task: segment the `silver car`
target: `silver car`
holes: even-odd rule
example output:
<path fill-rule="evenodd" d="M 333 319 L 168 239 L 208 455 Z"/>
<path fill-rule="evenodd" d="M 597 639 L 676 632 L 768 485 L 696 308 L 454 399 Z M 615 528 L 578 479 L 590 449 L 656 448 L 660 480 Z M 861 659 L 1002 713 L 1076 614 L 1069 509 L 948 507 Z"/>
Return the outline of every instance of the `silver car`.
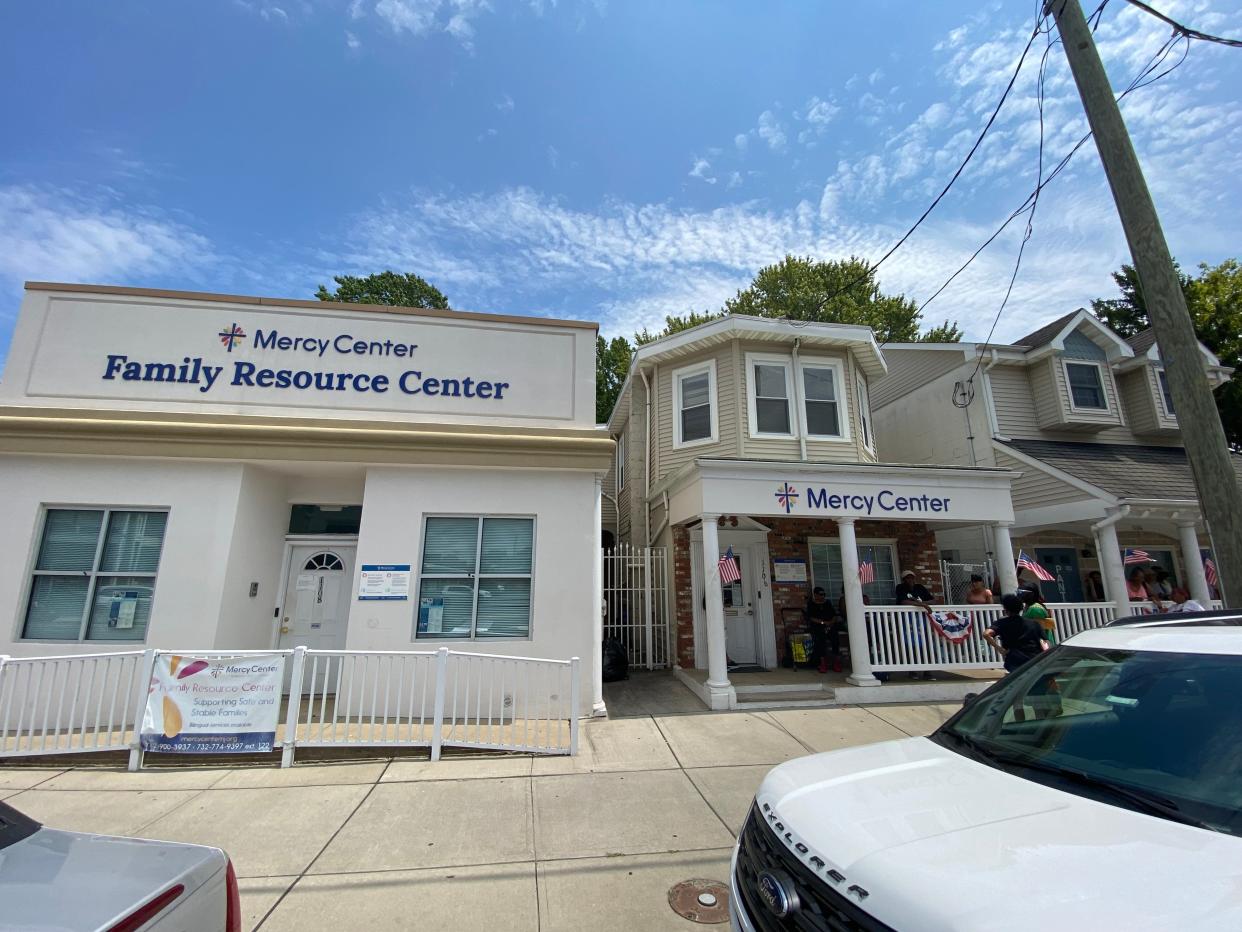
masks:
<path fill-rule="evenodd" d="M 241 918 L 238 886 L 232 863 L 221 849 L 204 846 L 52 830 L 0 802 L 0 928 L 46 932 L 70 930 L 99 930 L 103 932 L 221 932 L 241 932 Z"/>

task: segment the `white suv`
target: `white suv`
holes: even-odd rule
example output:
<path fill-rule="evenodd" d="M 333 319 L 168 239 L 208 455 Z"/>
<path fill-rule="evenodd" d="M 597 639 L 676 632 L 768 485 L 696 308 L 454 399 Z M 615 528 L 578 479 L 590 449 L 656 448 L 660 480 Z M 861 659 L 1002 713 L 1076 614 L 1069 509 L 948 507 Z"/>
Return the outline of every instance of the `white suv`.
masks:
<path fill-rule="evenodd" d="M 734 852 L 731 905 L 734 928 L 745 930 L 1038 930 L 1242 930 L 1242 614 L 1213 613 L 1213 618 L 1158 620 L 1094 630 L 1071 638 L 982 693 L 932 735 L 820 754 L 784 763 L 765 777 Z"/>

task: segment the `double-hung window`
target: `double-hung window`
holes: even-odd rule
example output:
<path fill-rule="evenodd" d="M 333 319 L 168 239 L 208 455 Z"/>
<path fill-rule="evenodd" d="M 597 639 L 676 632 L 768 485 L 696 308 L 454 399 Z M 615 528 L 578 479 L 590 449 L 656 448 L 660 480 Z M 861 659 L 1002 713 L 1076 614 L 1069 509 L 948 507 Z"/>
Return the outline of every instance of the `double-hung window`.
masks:
<path fill-rule="evenodd" d="M 1175 416 L 1175 412 L 1172 395 L 1167 376 L 1167 371 L 1163 369 L 1157 370 L 1158 379 L 1164 410 L 1164 415 L 1171 418 Z"/>
<path fill-rule="evenodd" d="M 856 395 L 857 399 L 859 428 L 861 432 L 864 445 L 868 450 L 874 451 L 875 445 L 870 418 L 869 396 L 865 379 L 859 374 L 856 379 Z"/>
<path fill-rule="evenodd" d="M 714 359 L 707 362 L 686 367 L 672 372 L 675 408 L 674 447 L 715 442 L 717 438 L 717 415 L 715 406 L 716 388 L 716 368 Z"/>
<path fill-rule="evenodd" d="M 47 509 L 22 631 L 25 639 L 68 641 L 141 641 L 145 639 L 167 519 L 167 512 L 100 509 Z"/>
<path fill-rule="evenodd" d="M 1072 408 L 1078 409 L 1106 411 L 1108 407 L 1103 385 L 1100 366 L 1095 363 L 1066 361 L 1065 367 L 1071 398 Z"/>
<path fill-rule="evenodd" d="M 749 429 L 751 436 L 770 436 L 789 437 L 795 434 L 791 411 L 792 361 L 788 358 L 755 356 L 748 355 L 747 360 L 749 390 Z"/>
<path fill-rule="evenodd" d="M 813 439 L 848 439 L 847 411 L 844 406 L 845 394 L 844 367 L 840 362 L 825 360 L 801 360 L 800 366 L 803 394 L 803 427 L 807 437 Z"/>
<path fill-rule="evenodd" d="M 874 581 L 862 585 L 863 592 L 873 605 L 892 605 L 895 601 L 895 593 L 897 570 L 893 545 L 886 542 L 861 542 L 857 544 L 858 563 L 870 562 Z M 833 603 L 844 593 L 844 582 L 842 574 L 841 549 L 839 542 L 810 540 L 809 545 L 813 586 L 824 588 Z"/>
<path fill-rule="evenodd" d="M 456 516 L 427 518 L 424 530 L 416 639 L 530 638 L 533 573 L 534 518 Z"/>

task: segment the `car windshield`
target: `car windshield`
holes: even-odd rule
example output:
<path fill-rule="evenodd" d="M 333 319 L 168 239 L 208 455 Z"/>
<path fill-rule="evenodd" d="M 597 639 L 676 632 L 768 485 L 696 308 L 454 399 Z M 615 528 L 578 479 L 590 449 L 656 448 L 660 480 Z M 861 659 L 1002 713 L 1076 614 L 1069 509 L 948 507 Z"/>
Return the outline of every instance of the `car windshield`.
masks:
<path fill-rule="evenodd" d="M 943 746 L 1027 778 L 1097 800 L 1234 835 L 1242 834 L 1242 702 L 1242 657 L 1061 646 L 1006 677 L 994 690 L 976 700 L 932 736 Z"/>

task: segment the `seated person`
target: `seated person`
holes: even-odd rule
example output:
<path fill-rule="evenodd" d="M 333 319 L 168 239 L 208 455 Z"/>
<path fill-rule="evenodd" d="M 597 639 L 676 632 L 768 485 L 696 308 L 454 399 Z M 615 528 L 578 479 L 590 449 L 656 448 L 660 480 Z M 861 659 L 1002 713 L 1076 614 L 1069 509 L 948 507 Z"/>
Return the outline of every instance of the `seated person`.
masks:
<path fill-rule="evenodd" d="M 810 661 L 818 664 L 819 673 L 828 672 L 829 654 L 832 659 L 832 670 L 839 673 L 842 669 L 840 653 L 840 627 L 837 615 L 823 588 L 816 586 L 803 612 L 813 639 L 813 649 Z"/>

